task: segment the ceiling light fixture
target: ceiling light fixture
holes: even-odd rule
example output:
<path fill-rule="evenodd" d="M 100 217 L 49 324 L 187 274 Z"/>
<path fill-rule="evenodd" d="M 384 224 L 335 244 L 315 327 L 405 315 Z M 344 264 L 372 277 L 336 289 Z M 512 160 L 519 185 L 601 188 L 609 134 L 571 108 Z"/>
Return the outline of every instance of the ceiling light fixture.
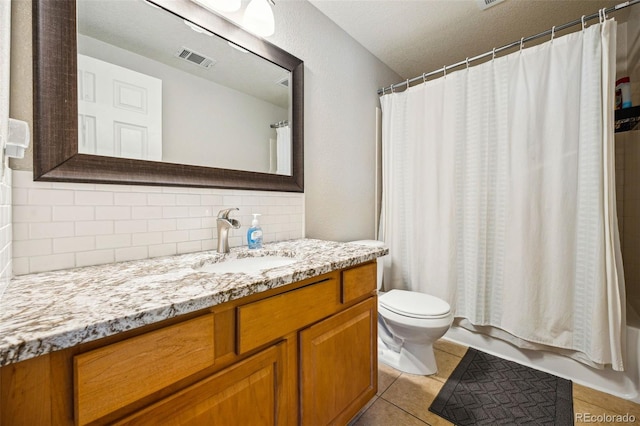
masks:
<path fill-rule="evenodd" d="M 264 37 L 273 35 L 275 31 L 275 20 L 271 5 L 275 5 L 274 0 L 251 0 L 244 13 L 243 24 L 244 27 L 257 35 Z"/>
<path fill-rule="evenodd" d="M 234 12 L 239 10 L 241 6 L 241 0 L 193 0 L 194 2 L 211 11 L 216 12 Z"/>

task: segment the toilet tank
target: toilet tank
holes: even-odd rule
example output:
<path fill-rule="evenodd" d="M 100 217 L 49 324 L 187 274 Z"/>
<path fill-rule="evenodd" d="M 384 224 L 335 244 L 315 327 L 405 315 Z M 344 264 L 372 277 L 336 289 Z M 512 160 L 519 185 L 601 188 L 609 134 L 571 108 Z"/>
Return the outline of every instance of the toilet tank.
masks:
<path fill-rule="evenodd" d="M 385 255 L 377 258 L 377 289 L 380 290 L 382 286 L 383 279 L 384 263 L 384 259 L 389 255 Z M 386 247 L 384 242 L 376 240 L 360 240 L 354 241 L 351 243 L 372 247 L 382 248 Z"/>

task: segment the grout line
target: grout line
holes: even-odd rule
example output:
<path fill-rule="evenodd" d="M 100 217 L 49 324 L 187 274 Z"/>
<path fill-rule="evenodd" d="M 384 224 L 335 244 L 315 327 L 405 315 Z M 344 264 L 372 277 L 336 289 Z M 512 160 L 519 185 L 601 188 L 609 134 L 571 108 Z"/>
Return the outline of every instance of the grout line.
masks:
<path fill-rule="evenodd" d="M 380 395 L 379 399 L 383 399 L 386 402 L 394 406 L 407 414 L 411 416 L 422 423 L 429 425 L 429 423 L 428 423 L 411 413 L 399 406 L 392 402 L 388 400 L 387 400 L 381 396 Z"/>

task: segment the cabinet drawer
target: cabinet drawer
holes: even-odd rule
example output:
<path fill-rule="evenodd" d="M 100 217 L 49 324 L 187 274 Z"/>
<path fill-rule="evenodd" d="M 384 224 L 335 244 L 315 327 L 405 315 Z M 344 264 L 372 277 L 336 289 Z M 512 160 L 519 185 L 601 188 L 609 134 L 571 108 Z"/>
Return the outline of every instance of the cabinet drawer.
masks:
<path fill-rule="evenodd" d="M 117 426 L 150 425 L 223 425 L 228 426 L 265 425 L 284 424 L 287 405 L 285 380 L 287 375 L 284 369 L 286 344 L 280 343 L 246 359 L 140 411 L 116 423 Z"/>
<path fill-rule="evenodd" d="M 214 364 L 214 315 L 210 314 L 129 339 L 79 355 L 74 357 L 74 399 L 76 418 L 76 424 L 86 424 L 155 392 L 205 368 Z"/>
<path fill-rule="evenodd" d="M 365 295 L 369 295 L 376 290 L 377 284 L 377 262 L 367 264 L 343 271 L 342 274 L 342 302 L 345 303 L 355 300 Z"/>
<path fill-rule="evenodd" d="M 340 306 L 339 283 L 338 274 L 334 273 L 326 280 L 262 300 L 238 307 L 238 352 L 241 354 L 274 340 L 282 337 L 307 325 L 317 321 L 337 311 Z"/>

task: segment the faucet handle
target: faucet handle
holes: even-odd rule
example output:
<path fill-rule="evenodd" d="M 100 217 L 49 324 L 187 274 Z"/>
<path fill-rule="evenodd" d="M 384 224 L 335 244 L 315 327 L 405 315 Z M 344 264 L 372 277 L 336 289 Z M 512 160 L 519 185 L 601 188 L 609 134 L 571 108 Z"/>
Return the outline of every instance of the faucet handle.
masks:
<path fill-rule="evenodd" d="M 220 210 L 217 217 L 220 219 L 229 219 L 229 217 L 228 217 L 231 211 L 238 210 L 240 209 L 238 208 L 228 208 L 230 209 L 226 209 Z"/>

